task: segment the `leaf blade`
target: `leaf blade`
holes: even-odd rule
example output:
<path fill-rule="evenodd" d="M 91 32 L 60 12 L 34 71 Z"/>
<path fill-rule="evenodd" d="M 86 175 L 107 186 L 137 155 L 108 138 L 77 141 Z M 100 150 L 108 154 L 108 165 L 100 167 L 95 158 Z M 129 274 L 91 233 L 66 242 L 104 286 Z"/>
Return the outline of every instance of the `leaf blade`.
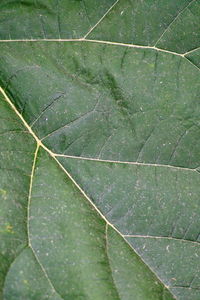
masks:
<path fill-rule="evenodd" d="M 199 110 L 198 27 L 199 1 L 165 1 L 139 2 L 108 1 L 97 5 L 90 1 L 52 1 L 45 4 L 29 0 L 18 5 L 14 3 L 3 1 L 1 36 L 1 83 L 5 91 L 1 90 L 3 96 L 14 112 L 10 111 L 3 103 L 1 115 L 3 132 L 1 132 L 2 180 L 1 198 L 3 229 L 0 234 L 3 238 L 0 255 L 1 269 L 0 277 L 1 293 L 5 282 L 5 294 L 7 298 L 14 297 L 60 299 L 55 289 L 64 297 L 92 298 L 129 299 L 135 298 L 141 300 L 151 297 L 155 299 L 174 297 L 183 300 L 190 298 L 198 299 L 199 279 L 198 253 L 199 249 L 198 193 L 199 145 Z M 5 200 L 10 174 L 17 188 L 10 190 L 8 204 Z M 42 287 L 37 283 L 27 287 L 26 276 L 34 283 L 37 277 L 41 277 Z M 70 226 L 76 219 L 81 232 L 74 231 Z M 60 237 L 52 247 L 47 237 Z M 17 279 L 14 274 L 22 267 L 25 273 Z M 67 258 L 77 262 L 70 267 L 63 261 Z M 72 291 L 78 277 L 78 291 Z M 13 239 L 13 229 L 12 222 L 18 235 Z M 92 229 L 88 227 L 87 220 L 92 220 Z M 40 237 L 41 228 L 44 233 L 44 239 Z M 49 260 L 49 249 L 54 254 Z M 83 35 L 95 40 L 82 39 Z M 96 257 L 92 251 L 96 244 Z M 33 156 L 36 144 L 38 152 Z M 23 266 L 23 259 L 27 261 L 27 266 Z M 20 192 L 23 188 L 24 193 L 21 199 Z M 23 42 L 33 38 L 34 42 Z M 11 200 L 14 194 L 14 208 Z M 26 248 L 27 243 L 33 252 Z M 71 235 L 70 244 L 66 243 Z"/>

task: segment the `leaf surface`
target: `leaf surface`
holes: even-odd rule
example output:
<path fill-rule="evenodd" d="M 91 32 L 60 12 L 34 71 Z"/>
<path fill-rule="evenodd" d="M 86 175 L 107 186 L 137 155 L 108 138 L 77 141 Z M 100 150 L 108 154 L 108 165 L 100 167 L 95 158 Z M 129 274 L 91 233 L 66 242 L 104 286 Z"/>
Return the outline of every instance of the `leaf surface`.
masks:
<path fill-rule="evenodd" d="M 29 1 L 1 1 L 0 60 L 1 83 L 0 114 L 0 153 L 1 157 L 0 206 L 1 227 L 0 232 L 0 299 L 9 300 L 44 300 L 79 299 L 142 300 L 199 299 L 200 282 L 199 245 L 200 241 L 199 164 L 200 135 L 199 122 L 200 109 L 199 100 L 199 16 L 200 0 L 170 1 L 106 1 L 96 2 L 88 1 Z"/>

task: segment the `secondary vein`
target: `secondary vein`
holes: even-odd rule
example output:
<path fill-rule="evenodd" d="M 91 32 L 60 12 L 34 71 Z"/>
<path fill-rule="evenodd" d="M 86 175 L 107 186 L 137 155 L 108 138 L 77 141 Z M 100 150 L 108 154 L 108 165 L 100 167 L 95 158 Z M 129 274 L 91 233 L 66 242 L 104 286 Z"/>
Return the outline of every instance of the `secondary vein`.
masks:
<path fill-rule="evenodd" d="M 88 161 L 101 162 L 111 163 L 122 164 L 132 165 L 141 166 L 159 167 L 170 168 L 180 170 L 186 170 L 195 172 L 199 173 L 197 170 L 197 168 L 192 168 L 182 167 L 164 164 L 150 163 L 146 163 L 134 161 L 120 161 L 105 159 L 94 158 L 77 156 L 68 155 L 55 153 L 54 154 L 55 157 L 60 157 L 73 159 L 88 160 Z"/>
<path fill-rule="evenodd" d="M 43 273 L 50 285 L 52 290 L 52 294 L 55 293 L 56 293 L 62 298 L 60 294 L 57 292 L 50 279 L 44 267 L 40 261 L 31 243 L 30 232 L 30 214 L 31 198 L 32 194 L 33 180 L 35 171 L 36 163 L 38 152 L 40 146 L 37 142 L 37 144 L 34 156 L 31 173 L 30 179 L 29 192 L 28 198 L 27 213 L 27 229 L 28 243 L 28 247 L 31 249 L 34 256 L 41 269 Z"/>

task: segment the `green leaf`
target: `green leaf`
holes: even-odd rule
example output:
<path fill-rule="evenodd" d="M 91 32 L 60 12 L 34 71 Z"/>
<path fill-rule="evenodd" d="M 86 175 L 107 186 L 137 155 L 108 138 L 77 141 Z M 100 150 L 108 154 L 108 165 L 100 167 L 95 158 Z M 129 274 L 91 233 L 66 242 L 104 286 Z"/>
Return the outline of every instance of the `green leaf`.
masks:
<path fill-rule="evenodd" d="M 200 1 L 155 1 L 93 1 L 89 0 L 31 1 L 3 1 L 1 3 L 0 56 L 0 157 L 0 300 L 66 300 L 70 299 L 91 300 L 147 300 L 199 300 L 200 286 L 200 220 L 199 150 L 200 146 L 200 111 L 199 96 L 200 84 L 199 69 L 200 63 L 199 46 L 200 40 L 199 29 Z"/>

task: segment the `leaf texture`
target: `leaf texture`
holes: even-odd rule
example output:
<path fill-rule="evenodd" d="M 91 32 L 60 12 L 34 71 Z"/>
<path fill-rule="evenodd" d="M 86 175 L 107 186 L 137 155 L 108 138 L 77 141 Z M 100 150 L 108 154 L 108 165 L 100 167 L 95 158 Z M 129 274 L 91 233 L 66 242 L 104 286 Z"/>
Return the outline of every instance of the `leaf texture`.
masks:
<path fill-rule="evenodd" d="M 151 300 L 199 300 L 200 282 L 199 245 L 200 241 L 199 158 L 200 140 L 199 117 L 200 113 L 199 96 L 200 81 L 199 76 L 199 29 L 200 1 L 155 1 L 81 1 L 2 1 L 1 5 L 0 54 L 0 125 L 0 174 L 0 241 L 0 300 L 66 300 L 70 299 Z"/>

